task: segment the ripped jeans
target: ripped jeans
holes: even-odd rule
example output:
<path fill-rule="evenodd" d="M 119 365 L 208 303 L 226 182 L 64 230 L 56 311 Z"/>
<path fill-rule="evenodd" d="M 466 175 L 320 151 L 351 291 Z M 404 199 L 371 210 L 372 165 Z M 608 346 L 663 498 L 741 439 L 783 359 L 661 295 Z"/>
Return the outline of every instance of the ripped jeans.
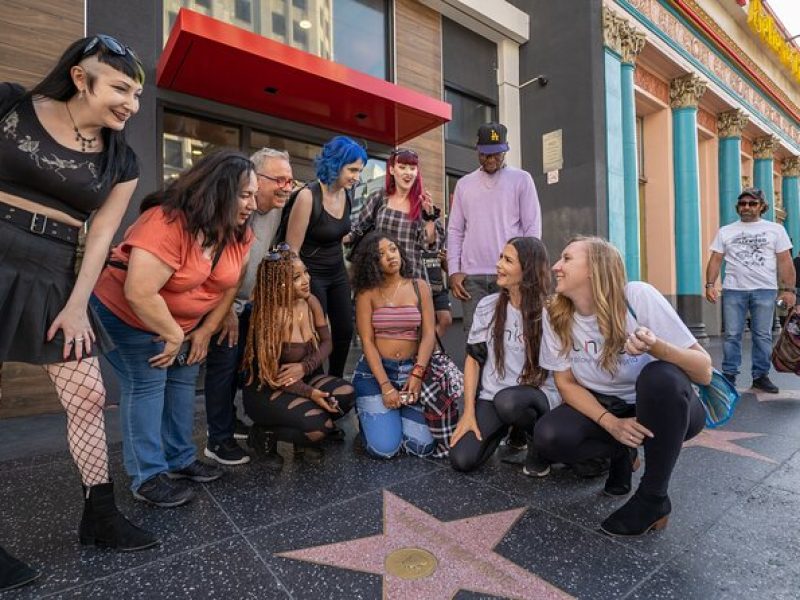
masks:
<path fill-rule="evenodd" d="M 403 450 L 410 454 L 424 457 L 434 451 L 435 443 L 426 423 L 422 407 L 417 404 L 394 409 L 387 408 L 384 404 L 380 386 L 370 369 L 366 359 L 362 356 L 356 366 L 352 381 L 356 394 L 356 403 L 360 425 L 366 451 L 371 455 L 378 458 L 391 458 Z M 400 360 L 381 359 L 389 381 L 399 390 L 402 389 L 414 366 L 414 359 Z"/>

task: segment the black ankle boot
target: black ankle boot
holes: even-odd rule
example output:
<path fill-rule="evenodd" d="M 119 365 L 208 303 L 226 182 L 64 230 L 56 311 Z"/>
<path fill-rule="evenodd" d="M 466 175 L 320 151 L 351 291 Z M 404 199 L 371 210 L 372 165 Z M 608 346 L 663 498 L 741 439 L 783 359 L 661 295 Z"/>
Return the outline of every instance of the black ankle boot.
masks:
<path fill-rule="evenodd" d="M 112 548 L 122 551 L 132 551 L 146 549 L 160 544 L 159 540 L 148 532 L 132 524 L 119 511 L 114 501 L 113 482 L 83 488 L 85 501 L 83 514 L 79 529 L 79 536 L 81 544 Z"/>
<path fill-rule="evenodd" d="M 671 504 L 668 496 L 661 497 L 653 496 L 637 491 L 623 506 L 609 516 L 600 526 L 601 530 L 610 535 L 631 537 L 640 536 L 651 530 L 659 530 L 666 527 L 671 509 Z"/>
<path fill-rule="evenodd" d="M 0 592 L 17 588 L 27 584 L 33 581 L 39 577 L 40 573 L 8 553 L 0 546 Z"/>
<path fill-rule="evenodd" d="M 264 461 L 267 467 L 273 470 L 279 470 L 283 467 L 284 459 L 277 451 L 277 439 L 276 434 L 263 426 L 254 424 L 250 429 L 247 442 L 248 446 L 253 449 L 257 456 Z"/>
<path fill-rule="evenodd" d="M 608 477 L 604 487 L 604 494 L 611 496 L 620 496 L 627 495 L 631 490 L 631 485 L 632 473 L 639 469 L 640 463 L 637 449 L 623 446 L 611 460 Z"/>

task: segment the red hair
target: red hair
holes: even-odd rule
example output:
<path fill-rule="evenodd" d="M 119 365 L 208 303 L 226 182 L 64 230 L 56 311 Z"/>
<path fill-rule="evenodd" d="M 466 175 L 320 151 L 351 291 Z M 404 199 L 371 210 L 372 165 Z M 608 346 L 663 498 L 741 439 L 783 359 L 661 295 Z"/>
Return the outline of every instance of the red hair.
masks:
<path fill-rule="evenodd" d="M 415 152 L 404 150 L 395 150 L 390 156 L 387 165 L 385 184 L 385 190 L 388 196 L 393 195 L 397 190 L 394 177 L 391 173 L 390 167 L 394 167 L 398 163 L 419 166 L 419 157 Z M 423 188 L 421 170 L 418 168 L 417 176 L 409 192 L 410 209 L 408 215 L 411 220 L 416 221 L 420 216 L 421 212 Z"/>

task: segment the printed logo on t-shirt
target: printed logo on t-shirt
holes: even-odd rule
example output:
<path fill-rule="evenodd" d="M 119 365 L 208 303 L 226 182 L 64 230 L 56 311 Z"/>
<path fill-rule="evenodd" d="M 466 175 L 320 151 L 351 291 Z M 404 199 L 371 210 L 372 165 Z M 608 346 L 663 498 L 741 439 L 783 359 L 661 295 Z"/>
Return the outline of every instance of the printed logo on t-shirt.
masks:
<path fill-rule="evenodd" d="M 768 236 L 764 233 L 756 233 L 752 234 L 745 232 L 741 232 L 734 237 L 730 243 L 733 247 L 731 251 L 732 256 L 742 265 L 748 267 L 764 267 L 766 263 L 766 255 L 764 251 L 769 244 Z"/>
<path fill-rule="evenodd" d="M 573 338 L 572 349 L 568 357 L 569 360 L 573 365 L 577 363 L 595 363 L 599 364 L 600 357 L 603 349 L 603 339 L 586 339 L 579 342 Z M 635 364 L 639 361 L 640 356 L 634 356 L 627 354 L 623 349 L 619 351 L 618 365 L 621 367 Z"/>

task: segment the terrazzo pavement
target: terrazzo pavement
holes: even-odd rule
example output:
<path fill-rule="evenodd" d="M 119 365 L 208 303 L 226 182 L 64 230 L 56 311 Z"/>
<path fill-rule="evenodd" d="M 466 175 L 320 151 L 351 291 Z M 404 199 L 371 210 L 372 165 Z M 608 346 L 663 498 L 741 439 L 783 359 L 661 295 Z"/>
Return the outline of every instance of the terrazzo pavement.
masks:
<path fill-rule="evenodd" d="M 542 598 L 709 599 L 797 599 L 800 591 L 800 377 L 777 374 L 773 379 L 784 390 L 776 398 L 745 391 L 733 420 L 683 451 L 671 483 L 672 514 L 667 529 L 627 541 L 599 533 L 598 524 L 623 501 L 600 495 L 604 479 L 578 479 L 570 469 L 555 469 L 547 479 L 531 479 L 496 457 L 476 473 L 464 474 L 451 470 L 446 462 L 405 457 L 382 463 L 353 450 L 355 418 L 344 420 L 347 442 L 329 442 L 321 465 L 295 461 L 288 446 L 280 448 L 287 460 L 282 471 L 273 472 L 257 460 L 246 466 L 227 468 L 223 480 L 197 485 L 197 498 L 187 506 L 174 509 L 152 509 L 132 499 L 121 464 L 117 411 L 107 411 L 117 503 L 133 521 L 161 535 L 162 545 L 154 550 L 126 554 L 79 546 L 76 531 L 81 509 L 81 488 L 63 440 L 63 415 L 0 421 L 0 543 L 13 554 L 37 566 L 44 574 L 34 584 L 0 598 L 157 598 L 432 599 Z M 424 550 L 403 561 L 404 573 L 388 572 L 389 555 L 398 550 Z M 198 447 L 202 449 L 204 418 L 200 401 L 196 424 Z M 455 350 L 463 341 L 455 327 L 445 343 Z M 721 353 L 718 339 L 708 346 L 718 365 Z M 742 376 L 740 388 L 750 383 Z"/>

